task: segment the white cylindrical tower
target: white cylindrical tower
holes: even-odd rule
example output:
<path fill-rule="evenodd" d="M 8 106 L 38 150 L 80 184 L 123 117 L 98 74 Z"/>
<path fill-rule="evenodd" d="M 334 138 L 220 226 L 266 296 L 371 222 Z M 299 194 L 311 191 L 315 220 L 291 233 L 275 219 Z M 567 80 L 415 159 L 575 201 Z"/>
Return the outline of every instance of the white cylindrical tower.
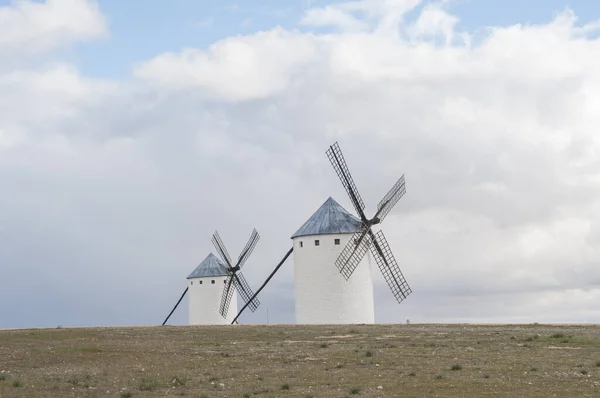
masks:
<path fill-rule="evenodd" d="M 359 225 L 360 221 L 330 197 L 293 236 L 295 307 L 297 324 L 343 324 L 374 323 L 374 310 L 373 287 L 371 269 L 371 255 L 367 253 L 348 280 L 344 278 L 337 268 L 335 262 Z"/>
<path fill-rule="evenodd" d="M 224 290 L 227 286 L 228 273 L 227 266 L 220 261 L 214 254 L 210 253 L 188 277 L 189 324 L 199 325 L 200 324 L 231 324 L 237 313 L 238 308 L 237 301 L 237 293 L 233 284 L 230 287 L 233 291 L 226 318 L 222 316 L 219 311 L 223 293 Z"/>

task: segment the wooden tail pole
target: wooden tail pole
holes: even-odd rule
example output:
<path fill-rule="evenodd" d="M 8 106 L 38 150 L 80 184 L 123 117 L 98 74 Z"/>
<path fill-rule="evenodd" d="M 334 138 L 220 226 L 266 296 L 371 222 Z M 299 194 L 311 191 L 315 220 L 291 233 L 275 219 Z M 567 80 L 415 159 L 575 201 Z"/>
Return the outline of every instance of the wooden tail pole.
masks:
<path fill-rule="evenodd" d="M 188 287 L 186 287 L 186 288 L 181 296 L 174 307 L 169 314 L 162 324 L 164 326 L 177 307 L 180 303 L 187 292 L 188 291 Z"/>
<path fill-rule="evenodd" d="M 236 322 L 238 318 L 246 308 L 254 299 L 266 285 L 279 269 L 287 259 L 293 251 L 293 247 L 292 247 L 283 258 L 262 285 L 251 298 L 242 308 L 234 319 L 231 324 L 237 323 Z"/>

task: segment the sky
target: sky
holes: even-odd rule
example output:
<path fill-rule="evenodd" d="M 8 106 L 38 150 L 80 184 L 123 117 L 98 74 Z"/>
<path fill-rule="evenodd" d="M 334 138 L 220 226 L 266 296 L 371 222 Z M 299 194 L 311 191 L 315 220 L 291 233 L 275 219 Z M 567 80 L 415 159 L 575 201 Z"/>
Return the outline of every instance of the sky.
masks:
<path fill-rule="evenodd" d="M 600 9 L 588 0 L 446 0 L 266 1 L 230 2 L 185 0 L 130 2 L 111 0 L 0 1 L 0 328 L 161 324 L 185 288 L 185 278 L 213 249 L 210 239 L 216 229 L 235 258 L 255 227 L 262 236 L 243 273 L 256 290 L 291 246 L 290 237 L 330 195 L 352 212 L 352 206 L 325 155 L 328 146 L 339 141 L 369 214 L 402 173 L 406 175 L 407 192 L 381 226 L 413 292 L 401 305 L 396 303 L 378 270 L 374 268 L 377 323 L 466 322 L 600 322 L 600 224 L 600 138 L 596 132 L 600 121 Z M 242 314 L 241 323 L 267 323 L 289 323 L 294 323 L 293 260 L 289 260 L 261 294 L 259 310 Z M 187 324 L 185 299 L 168 323 Z"/>

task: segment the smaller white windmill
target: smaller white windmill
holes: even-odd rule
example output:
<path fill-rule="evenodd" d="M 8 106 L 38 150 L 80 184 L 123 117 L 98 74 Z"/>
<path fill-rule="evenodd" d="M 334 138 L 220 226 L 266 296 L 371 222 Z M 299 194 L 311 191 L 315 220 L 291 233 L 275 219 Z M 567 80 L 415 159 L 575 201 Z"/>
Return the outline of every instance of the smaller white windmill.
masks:
<path fill-rule="evenodd" d="M 237 295 L 234 295 L 235 288 L 230 285 L 229 294 L 229 302 L 226 311 L 220 312 L 220 307 L 218 303 L 222 301 L 223 294 L 227 287 L 229 276 L 228 267 L 211 252 L 187 278 L 189 293 L 188 300 L 189 324 L 230 324 L 237 312 Z"/>
<path fill-rule="evenodd" d="M 260 237 L 255 228 L 248 242 L 234 265 L 217 231 L 213 235 L 212 241 L 221 258 L 211 253 L 201 262 L 187 278 L 188 285 L 173 309 L 162 324 L 166 323 L 185 295 L 189 290 L 189 324 L 232 324 L 238 310 L 236 290 L 238 291 L 244 302 L 254 312 L 261 303 L 254 297 L 252 290 L 240 270 L 246 262 Z"/>

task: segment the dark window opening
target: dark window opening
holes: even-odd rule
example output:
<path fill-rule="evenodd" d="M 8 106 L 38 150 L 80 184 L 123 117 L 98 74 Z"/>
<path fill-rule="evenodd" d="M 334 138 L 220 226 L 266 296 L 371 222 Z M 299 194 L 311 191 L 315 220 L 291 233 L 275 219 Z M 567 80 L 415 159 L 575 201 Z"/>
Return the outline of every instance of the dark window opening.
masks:
<path fill-rule="evenodd" d="M 202 284 L 204 282 L 200 281 L 199 280 L 199 284 Z"/>
<path fill-rule="evenodd" d="M 319 246 L 320 244 L 319 240 L 315 240 L 315 246 Z"/>
<path fill-rule="evenodd" d="M 193 285 L 193 281 L 191 281 L 191 285 Z"/>
<path fill-rule="evenodd" d="M 304 242 L 300 241 L 300 247 L 303 247 L 303 243 Z"/>
<path fill-rule="evenodd" d="M 340 239 L 335 239 L 334 242 L 335 245 L 339 245 L 340 243 Z"/>
<path fill-rule="evenodd" d="M 211 283 L 214 284 L 215 284 L 215 280 L 211 280 Z"/>

